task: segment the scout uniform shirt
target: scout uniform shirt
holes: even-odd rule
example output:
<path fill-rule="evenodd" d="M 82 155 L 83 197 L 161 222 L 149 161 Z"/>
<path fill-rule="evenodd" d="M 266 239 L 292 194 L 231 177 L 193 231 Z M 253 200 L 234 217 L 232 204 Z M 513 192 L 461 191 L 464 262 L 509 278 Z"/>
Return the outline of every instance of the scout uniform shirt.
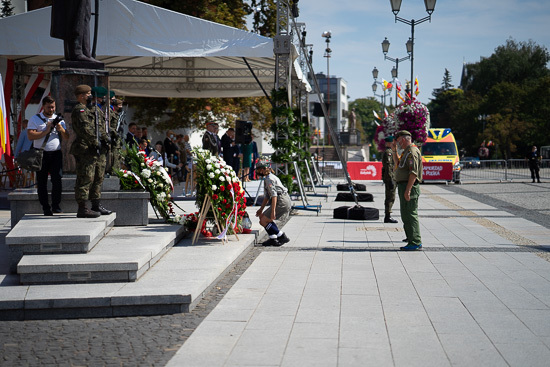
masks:
<path fill-rule="evenodd" d="M 406 183 L 408 180 L 411 173 L 415 174 L 418 182 L 422 181 L 423 166 L 422 163 L 421 152 L 415 144 L 410 144 L 404 151 L 402 155 L 399 160 L 398 166 L 395 172 L 395 180 L 399 183 Z"/>
<path fill-rule="evenodd" d="M 271 173 L 265 177 L 264 184 L 264 195 L 270 199 L 275 196 L 280 196 L 288 192 L 288 190 L 282 183 L 278 177 L 272 173 Z"/>

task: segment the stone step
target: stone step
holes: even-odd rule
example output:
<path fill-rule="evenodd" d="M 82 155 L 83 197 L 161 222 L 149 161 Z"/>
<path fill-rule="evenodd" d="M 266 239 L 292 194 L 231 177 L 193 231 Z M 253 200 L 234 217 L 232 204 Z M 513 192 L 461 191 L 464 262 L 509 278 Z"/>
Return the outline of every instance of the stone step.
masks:
<path fill-rule="evenodd" d="M 148 217 L 149 193 L 144 191 L 117 191 L 113 192 L 102 192 L 101 202 L 104 207 L 117 213 L 115 221 L 115 226 L 143 226 L 148 224 Z M 16 189 L 7 196 L 10 202 L 11 216 L 11 226 L 14 227 L 25 214 L 43 214 L 43 210 L 38 200 L 38 195 L 35 189 Z M 77 213 L 78 205 L 75 199 L 74 192 L 67 192 L 63 191 L 60 205 L 65 213 Z"/>
<path fill-rule="evenodd" d="M 94 283 L 117 282 L 133 282 L 137 280 L 163 256 L 165 252 L 181 239 L 184 234 L 184 229 L 181 225 L 161 224 L 147 226 L 133 227 L 115 227 L 105 235 L 88 254 L 44 255 L 25 255 L 16 267 L 20 278 L 20 283 L 28 285 L 48 284 Z"/>
<path fill-rule="evenodd" d="M 53 254 L 57 256 L 61 254 L 87 253 L 108 233 L 113 226 L 116 218 L 116 213 L 89 219 L 78 218 L 70 214 L 61 214 L 53 216 L 34 215 L 30 214 L 25 215 L 6 236 L 5 242 L 8 246 L 10 255 L 10 271 L 15 272 L 18 263 L 24 255 L 40 255 Z"/>

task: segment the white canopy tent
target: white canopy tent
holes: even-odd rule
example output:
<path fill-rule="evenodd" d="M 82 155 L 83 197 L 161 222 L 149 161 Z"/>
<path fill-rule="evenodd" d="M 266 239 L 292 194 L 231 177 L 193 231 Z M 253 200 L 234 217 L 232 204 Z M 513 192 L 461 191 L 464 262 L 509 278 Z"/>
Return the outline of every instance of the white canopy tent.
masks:
<path fill-rule="evenodd" d="M 275 71 L 275 62 L 272 39 L 248 32 L 164 9 L 133 0 L 101 0 L 100 5 L 99 26 L 96 58 L 104 63 L 110 74 L 110 88 L 125 96 L 201 98 L 218 97 L 241 97 L 260 96 L 265 95 L 254 77 L 253 72 L 268 93 L 274 87 Z M 40 68 L 47 72 L 59 68 L 59 61 L 63 59 L 63 41 L 50 37 L 51 6 L 0 20 L 0 56 L 19 62 L 25 62 L 27 72 L 35 72 Z M 246 63 L 250 64 L 251 72 Z"/>

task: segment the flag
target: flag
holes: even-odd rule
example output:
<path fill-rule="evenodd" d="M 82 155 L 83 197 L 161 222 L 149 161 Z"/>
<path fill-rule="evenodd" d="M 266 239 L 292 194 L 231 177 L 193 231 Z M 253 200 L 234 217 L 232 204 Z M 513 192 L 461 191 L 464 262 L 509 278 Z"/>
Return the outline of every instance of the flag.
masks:
<path fill-rule="evenodd" d="M 401 92 L 402 88 L 402 85 L 400 81 L 396 78 L 395 81 L 395 86 L 398 92 Z"/>
<path fill-rule="evenodd" d="M 384 91 L 388 89 L 390 89 L 394 86 L 389 82 L 387 82 L 387 81 L 383 79 L 383 84 L 384 88 L 383 89 Z"/>
<path fill-rule="evenodd" d="M 386 118 L 387 118 L 389 114 L 388 113 L 387 109 L 385 107 L 384 109 L 384 113 Z"/>
<path fill-rule="evenodd" d="M 38 106 L 37 114 L 41 113 L 43 110 L 42 100 L 47 96 L 50 96 L 51 81 L 49 81 L 40 99 L 39 108 Z"/>
<path fill-rule="evenodd" d="M 418 79 L 416 76 L 414 83 L 415 89 L 415 95 L 419 96 L 417 95 L 420 93 L 419 90 L 419 86 Z"/>
<path fill-rule="evenodd" d="M 2 76 L 0 74 L 0 155 L 5 154 L 9 156 L 11 155 L 10 143 L 9 138 L 10 138 L 9 131 L 9 116 L 7 113 Z"/>
<path fill-rule="evenodd" d="M 376 111 L 373 110 L 373 113 L 375 117 L 376 118 L 380 120 L 382 120 L 376 112 Z"/>

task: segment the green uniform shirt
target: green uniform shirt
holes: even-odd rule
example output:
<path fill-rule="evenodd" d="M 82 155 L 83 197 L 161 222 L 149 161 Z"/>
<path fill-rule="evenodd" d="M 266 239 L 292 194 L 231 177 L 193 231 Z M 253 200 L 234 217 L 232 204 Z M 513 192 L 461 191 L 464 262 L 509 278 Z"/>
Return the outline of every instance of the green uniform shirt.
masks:
<path fill-rule="evenodd" d="M 395 172 L 395 179 L 398 183 L 403 182 L 407 182 L 411 173 L 415 174 L 419 182 L 423 181 L 422 180 L 422 175 L 423 169 L 421 153 L 417 146 L 411 143 L 405 150 L 402 155 L 399 161 L 398 166 Z"/>
<path fill-rule="evenodd" d="M 394 171 L 393 150 L 392 152 L 391 148 L 386 148 L 383 154 L 382 159 L 382 178 L 384 183 L 389 183 L 395 180 Z"/>

